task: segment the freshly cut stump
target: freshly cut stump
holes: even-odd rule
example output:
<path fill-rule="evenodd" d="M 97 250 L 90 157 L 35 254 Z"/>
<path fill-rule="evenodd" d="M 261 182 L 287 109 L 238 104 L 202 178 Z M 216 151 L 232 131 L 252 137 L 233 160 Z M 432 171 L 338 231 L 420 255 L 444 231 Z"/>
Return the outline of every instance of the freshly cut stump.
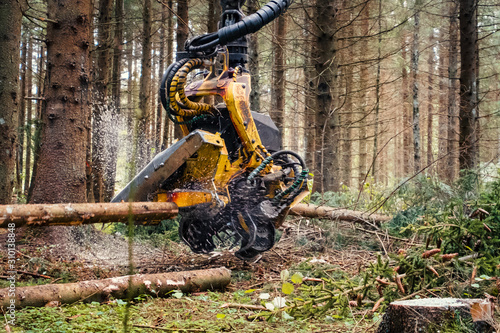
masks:
<path fill-rule="evenodd" d="M 481 299 L 434 298 L 419 299 L 391 302 L 376 333 L 403 333 L 426 332 L 437 332 L 443 328 L 447 328 L 458 327 L 469 324 L 474 327 L 477 332 L 493 332 L 493 330 L 487 322 L 493 316 L 493 304 L 487 300 Z"/>

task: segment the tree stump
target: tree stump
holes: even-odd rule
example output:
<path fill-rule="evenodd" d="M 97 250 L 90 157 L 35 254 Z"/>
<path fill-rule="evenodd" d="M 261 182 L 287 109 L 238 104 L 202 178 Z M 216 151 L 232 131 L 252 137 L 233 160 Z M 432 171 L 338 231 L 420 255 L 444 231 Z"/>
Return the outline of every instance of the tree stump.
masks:
<path fill-rule="evenodd" d="M 437 332 L 447 329 L 451 332 L 458 328 L 468 327 L 478 332 L 494 332 L 487 320 L 492 319 L 493 311 L 493 304 L 487 300 L 481 299 L 432 298 L 426 299 L 419 299 L 391 302 L 376 333 L 404 333 L 427 332 Z"/>

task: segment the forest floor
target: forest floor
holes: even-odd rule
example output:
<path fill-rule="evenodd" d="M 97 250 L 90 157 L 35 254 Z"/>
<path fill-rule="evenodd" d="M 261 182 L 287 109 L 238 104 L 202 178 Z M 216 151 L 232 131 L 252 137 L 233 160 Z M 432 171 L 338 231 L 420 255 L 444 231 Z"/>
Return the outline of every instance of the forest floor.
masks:
<path fill-rule="evenodd" d="M 348 320 L 331 317 L 303 321 L 284 316 L 267 321 L 250 321 L 245 318 L 252 311 L 241 308 L 222 307 L 226 303 L 260 305 L 283 295 L 281 288 L 283 270 L 301 271 L 304 276 L 314 276 L 316 270 L 327 276 L 340 274 L 355 275 L 377 259 L 377 254 L 387 251 L 395 252 L 402 247 L 409 247 L 411 243 L 396 243 L 392 240 L 357 231 L 351 223 L 329 222 L 328 229 L 314 221 L 296 218 L 288 220 L 282 229 L 281 238 L 274 248 L 252 261 L 241 261 L 230 251 L 216 252 L 210 255 L 194 255 L 187 246 L 166 239 L 163 243 L 155 246 L 146 241 L 134 241 L 134 261 L 135 273 L 154 273 L 212 268 L 224 266 L 232 271 L 232 282 L 225 291 L 208 292 L 158 299 L 145 296 L 136 298 L 130 308 L 124 300 L 112 300 L 106 304 L 80 302 L 75 304 L 51 307 L 22 309 L 16 312 L 16 326 L 10 328 L 12 332 L 124 332 L 123 320 L 128 311 L 129 323 L 129 332 L 197 332 L 375 332 L 381 317 L 370 312 L 371 305 L 359 308 L 353 306 Z M 129 272 L 128 243 L 124 237 L 101 232 L 92 227 L 60 228 L 49 231 L 45 229 L 19 230 L 17 235 L 18 273 L 17 286 L 81 281 L 125 275 Z M 6 257 L 2 253 L 0 271 L 0 277 L 6 275 Z M 0 281 L 0 287 L 8 286 L 5 278 Z M 4 242 L 5 234 L 0 234 L 0 242 Z"/>

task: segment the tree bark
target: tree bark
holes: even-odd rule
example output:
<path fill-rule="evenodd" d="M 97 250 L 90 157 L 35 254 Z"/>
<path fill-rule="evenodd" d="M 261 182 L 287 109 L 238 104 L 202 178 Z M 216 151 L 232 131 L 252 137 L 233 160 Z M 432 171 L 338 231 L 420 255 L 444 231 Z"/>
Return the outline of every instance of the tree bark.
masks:
<path fill-rule="evenodd" d="M 24 170 L 23 166 L 24 148 L 25 129 L 26 103 L 26 95 L 27 85 L 26 81 L 27 67 L 27 56 L 28 50 L 27 43 L 27 33 L 25 33 L 22 39 L 21 60 L 21 64 L 20 69 L 21 73 L 20 78 L 20 97 L 18 119 L 18 140 L 16 162 L 16 195 L 18 199 L 22 194 L 22 174 Z"/>
<path fill-rule="evenodd" d="M 477 299 L 432 298 L 428 299 L 418 299 L 403 301 L 396 301 L 391 303 L 378 328 L 377 332 L 382 333 L 406 333 L 436 331 L 444 329 L 449 329 L 456 328 L 457 318 L 462 322 L 466 322 L 471 319 L 474 323 L 475 331 L 482 332 L 490 332 L 484 324 L 487 320 L 492 318 L 493 312 L 493 304 L 487 300 Z"/>
<path fill-rule="evenodd" d="M 166 61 L 169 66 L 173 61 L 173 44 L 174 30 L 173 25 L 172 12 L 170 11 L 167 16 L 166 37 Z M 167 116 L 165 116 L 164 125 L 163 137 L 162 144 L 162 150 L 169 146 L 171 137 L 170 133 L 172 124 Z M 173 9 L 173 1 L 169 0 L 167 4 L 168 8 Z"/>
<path fill-rule="evenodd" d="M 23 194 L 27 195 L 29 188 L 31 174 L 32 134 L 32 129 L 33 107 L 31 99 L 33 95 L 32 89 L 33 83 L 33 42 L 31 38 L 28 43 L 27 68 L 26 78 L 27 86 L 27 94 L 29 98 L 26 102 L 26 148 L 24 184 L 24 189 Z"/>
<path fill-rule="evenodd" d="M 412 80 L 412 91 L 413 89 L 412 101 L 413 109 L 412 116 L 413 144 L 414 158 L 414 167 L 413 172 L 415 173 L 419 172 L 421 165 L 421 148 L 420 125 L 420 112 L 419 89 L 419 56 L 420 52 L 419 50 L 420 28 L 420 12 L 421 0 L 416 0 L 414 17 L 414 26 L 412 46 L 411 66 Z"/>
<path fill-rule="evenodd" d="M 184 51 L 185 47 L 185 43 L 188 38 L 189 32 L 189 14 L 188 7 L 189 9 L 189 4 L 188 0 L 177 0 L 177 18 L 176 41 L 176 51 Z M 174 138 L 179 140 L 182 136 L 182 132 L 179 125 L 174 125 Z"/>
<path fill-rule="evenodd" d="M 161 7 L 161 19 L 159 31 L 159 44 L 158 65 L 158 69 L 159 77 L 161 78 L 165 70 L 165 57 L 166 35 L 166 29 L 165 24 L 167 20 L 167 9 L 164 4 Z M 158 103 L 157 107 L 156 118 L 156 135 L 155 140 L 156 144 L 155 147 L 157 152 L 160 152 L 163 145 L 162 140 L 164 136 L 162 134 L 163 107 L 161 103 Z"/>
<path fill-rule="evenodd" d="M 96 61 L 94 67 L 94 72 L 95 78 L 93 84 L 93 90 L 92 145 L 92 167 L 93 195 L 95 202 L 103 202 L 105 197 L 105 171 L 108 158 L 106 146 L 106 133 L 110 124 L 109 115 L 108 94 L 110 78 L 110 70 L 112 62 L 111 53 L 111 34 L 112 0 L 99 0 L 99 12 L 97 22 L 97 36 Z"/>
<path fill-rule="evenodd" d="M 88 88 L 89 82 L 89 48 L 90 44 L 91 6 L 89 2 L 68 2 L 60 0 L 48 0 L 48 16 L 49 20 L 47 28 L 47 87 L 45 105 L 42 116 L 42 126 L 40 156 L 34 181 L 33 195 L 31 199 L 31 203 L 86 202 L 86 173 L 85 168 L 90 109 Z"/>
<path fill-rule="evenodd" d="M 407 65 L 407 50 L 408 46 L 407 37 L 403 32 L 402 41 L 402 101 L 403 123 L 403 150 L 404 160 L 403 175 L 406 176 L 410 175 L 413 164 L 413 156 L 411 153 L 413 147 L 411 143 L 412 131 L 411 132 L 412 125 L 411 116 L 410 118 L 411 113 L 408 106 L 409 98 L 409 85 Z"/>
<path fill-rule="evenodd" d="M 368 171 L 367 166 L 367 118 L 369 114 L 367 108 L 367 83 L 369 74 L 368 69 L 368 64 L 364 61 L 360 66 L 359 91 L 359 102 L 360 118 L 358 122 L 359 129 L 358 130 L 359 153 L 358 176 L 358 183 L 360 188 L 364 186 L 364 181 Z M 370 2 L 368 2 L 361 13 L 361 35 L 366 37 L 369 33 L 370 7 Z M 359 44 L 359 51 L 362 55 L 368 48 L 368 38 L 363 38 Z"/>
<path fill-rule="evenodd" d="M 6 204 L 12 202 L 12 196 L 15 183 L 15 168 L 16 160 L 18 120 L 19 92 L 18 75 L 19 77 L 19 60 L 22 12 L 18 1 L 14 0 L 0 0 L 0 82 L 1 82 L 0 89 L 0 204 Z"/>
<path fill-rule="evenodd" d="M 298 216 L 314 218 L 323 218 L 336 219 L 344 221 L 361 222 L 369 222 L 378 224 L 390 221 L 392 217 L 384 215 L 378 214 L 369 214 L 362 212 L 336 208 L 325 206 L 318 206 L 310 204 L 298 204 L 290 210 L 290 215 L 294 215 Z"/>
<path fill-rule="evenodd" d="M 272 43 L 273 57 L 271 88 L 271 105 L 270 116 L 278 128 L 281 132 L 282 141 L 284 144 L 285 126 L 284 120 L 285 118 L 285 46 L 286 24 L 286 19 L 284 15 L 280 15 L 274 22 Z"/>
<path fill-rule="evenodd" d="M 112 99 L 109 103 L 111 107 L 110 114 L 110 125 L 107 129 L 109 134 L 107 140 L 108 149 L 106 150 L 108 155 L 105 165 L 104 198 L 104 202 L 109 202 L 114 195 L 116 176 L 116 172 L 118 152 L 118 128 L 117 123 L 121 114 L 121 80 L 122 58 L 123 54 L 122 49 L 123 42 L 124 10 L 124 0 L 116 0 L 115 5 L 114 18 L 115 22 L 113 48 L 111 82 L 111 93 Z"/>
<path fill-rule="evenodd" d="M 260 82 L 259 59 L 259 46 L 258 33 L 254 33 L 247 36 L 248 40 L 248 62 L 249 70 L 251 74 L 251 82 L 250 103 L 251 109 L 255 111 L 260 112 L 261 111 L 260 100 Z M 248 11 L 248 15 L 255 13 L 259 8 L 257 0 L 248 0 L 247 3 Z"/>
<path fill-rule="evenodd" d="M 458 53 L 459 31 L 458 16 L 458 5 L 455 1 L 451 1 L 449 11 L 450 22 L 449 29 L 449 54 L 448 77 L 448 137 L 447 154 L 448 152 L 447 179 L 450 184 L 455 179 L 457 172 L 457 151 L 458 147 L 457 142 L 457 122 L 458 112 L 457 108 L 458 76 Z"/>
<path fill-rule="evenodd" d="M 137 118 L 137 168 L 140 169 L 148 163 L 148 148 L 151 144 L 148 141 L 147 131 L 148 129 L 146 125 L 148 124 L 151 116 L 150 108 L 151 74 L 151 69 L 152 65 L 151 58 L 152 49 L 151 44 L 152 25 L 151 8 L 152 5 L 151 0 L 145 0 L 143 3 L 143 16 L 142 47 L 141 70 L 139 98 L 139 114 Z"/>
<path fill-rule="evenodd" d="M 460 0 L 460 14 L 459 18 L 460 26 L 460 100 L 459 118 L 460 120 L 459 141 L 459 164 L 460 170 L 469 170 L 474 168 L 478 165 L 477 155 L 478 149 L 477 134 L 476 130 L 477 126 L 478 113 L 477 106 L 477 88 L 476 84 L 477 74 L 476 66 L 477 62 L 477 19 L 476 15 L 477 5 L 477 0 Z"/>
<path fill-rule="evenodd" d="M 319 184 L 319 189 L 321 192 L 328 191 L 337 191 L 339 187 L 339 170 L 338 153 L 339 149 L 338 144 L 339 141 L 338 110 L 334 110 L 333 92 L 338 68 L 336 56 L 336 43 L 335 39 L 336 25 L 336 6 L 335 2 L 324 0 L 318 0 L 315 6 L 316 28 L 314 33 L 315 39 L 313 43 L 311 56 L 313 61 L 314 67 L 313 82 L 314 110 L 316 114 L 316 144 L 315 151 L 318 156 L 316 159 L 316 180 Z"/>
<path fill-rule="evenodd" d="M 379 33 L 377 48 L 377 70 L 375 88 L 375 95 L 376 100 L 375 104 L 374 135 L 373 149 L 372 170 L 372 176 L 375 182 L 378 181 L 378 175 L 377 158 L 378 152 L 379 130 L 379 121 L 380 107 L 381 97 L 380 99 L 381 91 L 381 82 L 381 60 L 382 28 L 382 0 L 379 0 L 378 13 L 378 35 Z"/>
<path fill-rule="evenodd" d="M 441 180 L 446 180 L 447 170 L 447 162 L 448 158 L 443 157 L 447 154 L 448 134 L 448 119 L 447 94 L 448 96 L 447 83 L 448 79 L 446 75 L 448 51 L 444 44 L 445 36 L 443 29 L 440 30 L 439 55 L 439 101 L 438 134 L 438 157 L 437 172 Z"/>
<path fill-rule="evenodd" d="M 433 116 L 434 110 L 433 103 L 434 97 L 433 90 L 434 78 L 435 56 L 433 48 L 429 49 L 428 68 L 428 96 L 427 100 L 428 105 L 427 110 L 427 131 L 426 135 L 427 139 L 426 156 L 426 165 L 428 166 L 432 164 L 434 159 L 433 156 Z M 431 45 L 434 45 L 435 40 L 433 32 L 430 39 Z M 428 173 L 433 173 L 435 167 L 429 167 Z"/>
<path fill-rule="evenodd" d="M 68 225 L 75 225 L 99 223 L 122 222 L 127 222 L 130 217 L 138 224 L 157 224 L 162 220 L 176 218 L 178 211 L 177 204 L 169 202 L 138 202 L 130 203 L 123 202 L 119 203 L 84 203 L 50 204 L 10 205 L 4 205 L 0 206 L 0 228 L 8 228 L 10 223 L 14 223 L 16 227 L 26 226 L 45 226 Z"/>
<path fill-rule="evenodd" d="M 29 306 L 40 307 L 54 301 L 60 304 L 72 304 L 80 301 L 87 302 L 106 302 L 112 297 L 116 299 L 125 299 L 129 296 L 133 298 L 143 294 L 159 297 L 165 297 L 175 290 L 179 290 L 185 293 L 222 289 L 229 285 L 231 278 L 231 271 L 222 267 L 212 269 L 183 272 L 173 272 L 157 274 L 147 274 L 124 276 L 99 280 L 83 281 L 75 283 L 61 284 L 51 284 L 16 288 L 15 305 L 17 309 Z M 0 305 L 6 308 L 10 305 L 9 288 L 0 289 Z"/>

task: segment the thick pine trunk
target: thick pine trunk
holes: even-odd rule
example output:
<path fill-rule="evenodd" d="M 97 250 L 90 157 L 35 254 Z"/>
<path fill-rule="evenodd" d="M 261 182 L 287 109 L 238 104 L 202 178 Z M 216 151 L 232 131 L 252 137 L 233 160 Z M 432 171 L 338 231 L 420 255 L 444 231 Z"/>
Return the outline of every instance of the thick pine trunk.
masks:
<path fill-rule="evenodd" d="M 339 160 L 338 162 L 339 141 L 338 110 L 334 110 L 333 90 L 335 86 L 338 66 L 336 56 L 336 36 L 334 35 L 336 31 L 336 3 L 331 1 L 323 0 L 318 0 L 315 7 L 316 26 L 315 37 L 312 49 L 312 57 L 314 66 L 313 83 L 313 92 L 315 101 L 314 106 L 314 110 L 316 114 L 316 140 L 315 151 L 317 155 L 316 162 L 316 180 L 319 184 L 319 189 L 321 192 L 328 191 L 337 191 L 339 188 Z"/>
<path fill-rule="evenodd" d="M 12 196 L 15 183 L 15 170 L 17 143 L 19 92 L 18 80 L 19 72 L 19 52 L 20 44 L 22 12 L 18 1 L 14 0 L 0 0 L 0 31 L 2 31 L 0 38 L 0 82 L 2 82 L 0 89 L 0 205 L 12 202 Z"/>
<path fill-rule="evenodd" d="M 477 0 L 460 0 L 460 14 L 459 18 L 460 26 L 460 98 L 459 118 L 460 120 L 459 133 L 459 162 L 460 170 L 469 170 L 474 168 L 478 165 L 477 118 L 478 120 L 477 97 L 477 72 L 476 68 L 477 62 L 477 19 L 476 15 L 477 5 Z"/>
<path fill-rule="evenodd" d="M 111 297 L 115 299 L 125 299 L 129 297 L 133 298 L 145 294 L 157 297 L 165 297 L 175 290 L 179 290 L 186 293 L 223 289 L 231 282 L 231 271 L 225 268 L 220 268 L 182 272 L 173 272 L 157 274 L 132 275 L 100 280 L 83 281 L 75 283 L 61 284 L 52 284 L 24 287 L 17 287 L 15 291 L 15 298 L 9 298 L 9 288 L 0 289 L 0 305 L 6 308 L 11 304 L 10 300 L 15 299 L 15 308 L 32 307 L 41 307 L 53 302 L 60 304 L 71 304 L 81 301 L 89 303 L 109 301 Z"/>
<path fill-rule="evenodd" d="M 41 147 L 31 203 L 86 202 L 86 173 L 85 169 L 90 106 L 88 89 L 90 64 L 89 57 L 91 14 L 91 7 L 89 2 L 68 2 L 60 0 L 48 0 L 48 17 L 50 21 L 47 28 L 47 88 L 45 100 L 45 105 L 42 115 Z"/>

